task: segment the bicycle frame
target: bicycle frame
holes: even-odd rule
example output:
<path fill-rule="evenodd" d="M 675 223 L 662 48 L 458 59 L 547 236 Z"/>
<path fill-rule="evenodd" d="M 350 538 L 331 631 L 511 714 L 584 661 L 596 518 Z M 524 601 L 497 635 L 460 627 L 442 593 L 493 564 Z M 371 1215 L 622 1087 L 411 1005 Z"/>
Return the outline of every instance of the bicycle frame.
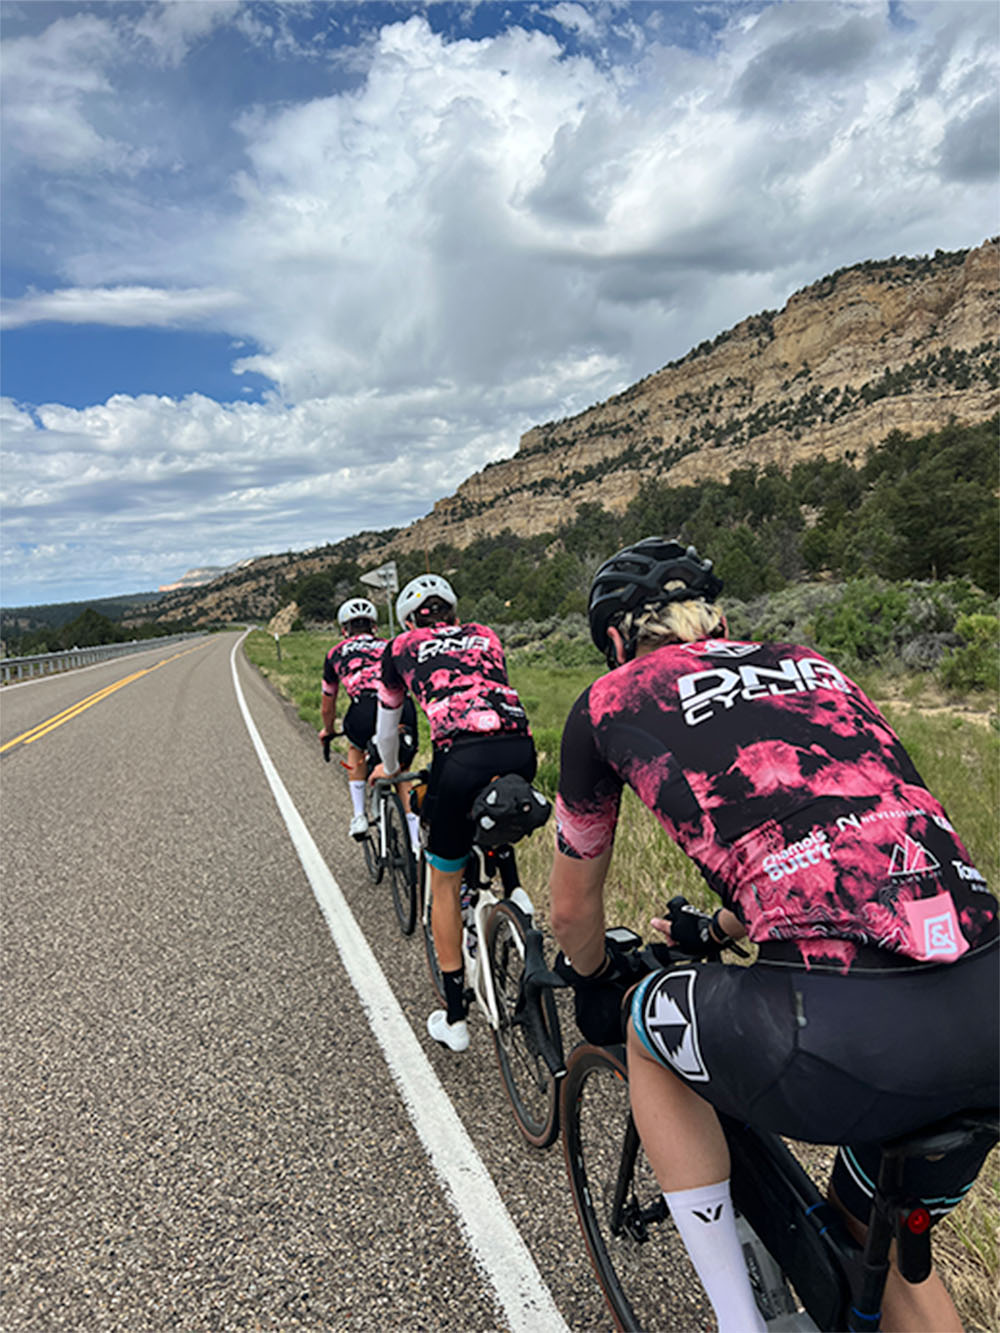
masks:
<path fill-rule="evenodd" d="M 469 858 L 476 857 L 477 876 L 476 901 L 473 912 L 471 929 L 463 921 L 462 940 L 462 952 L 467 987 L 472 991 L 474 999 L 493 1030 L 498 1030 L 500 1022 L 491 969 L 485 965 L 487 921 L 493 909 L 502 899 L 493 892 L 491 885 L 499 869 L 491 874 L 487 868 L 488 853 L 475 844 Z M 524 912 L 531 923 L 534 919 L 534 908 L 526 891 L 518 884 L 503 896 L 513 902 Z M 422 898 L 422 914 L 425 927 L 430 927 L 431 895 L 428 891 L 431 868 L 425 859 L 425 886 Z M 475 942 L 475 949 L 470 948 L 470 929 Z M 524 957 L 518 942 L 518 952 Z"/>

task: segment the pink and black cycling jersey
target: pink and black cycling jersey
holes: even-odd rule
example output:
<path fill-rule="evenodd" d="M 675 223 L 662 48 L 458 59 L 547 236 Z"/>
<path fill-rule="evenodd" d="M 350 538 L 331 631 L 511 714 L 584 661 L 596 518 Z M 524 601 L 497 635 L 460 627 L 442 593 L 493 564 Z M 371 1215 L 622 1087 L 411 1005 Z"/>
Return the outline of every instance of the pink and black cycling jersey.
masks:
<path fill-rule="evenodd" d="M 887 721 L 860 689 L 833 664 L 804 646 L 712 640 L 664 646 L 603 676 L 576 700 L 564 729 L 557 811 L 558 847 L 571 857 L 596 858 L 613 842 L 622 788 L 627 783 L 702 872 L 709 884 L 744 923 L 753 941 L 794 940 L 803 959 L 849 967 L 859 945 L 870 945 L 920 961 L 952 961 L 996 933 L 997 903 L 936 799 L 930 794 Z"/>
<path fill-rule="evenodd" d="M 397 636 L 384 651 L 378 696 L 381 704 L 392 709 L 400 706 L 408 690 L 428 717 L 432 742 L 436 748 L 446 747 L 459 735 L 530 734 L 526 713 L 514 688 L 509 684 L 502 647 L 495 632 L 482 624 L 472 623 L 463 625 L 440 625 L 409 630 Z"/>
<path fill-rule="evenodd" d="M 363 694 L 376 692 L 379 684 L 382 655 L 387 641 L 367 633 L 344 638 L 330 649 L 324 662 L 322 692 L 335 698 L 341 683 L 352 702 Z"/>

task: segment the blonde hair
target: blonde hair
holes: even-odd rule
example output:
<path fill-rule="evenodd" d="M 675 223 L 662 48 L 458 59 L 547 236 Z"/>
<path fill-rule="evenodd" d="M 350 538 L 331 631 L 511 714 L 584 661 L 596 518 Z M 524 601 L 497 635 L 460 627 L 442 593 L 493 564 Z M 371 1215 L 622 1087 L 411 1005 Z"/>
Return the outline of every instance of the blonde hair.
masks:
<path fill-rule="evenodd" d="M 695 642 L 725 629 L 723 612 L 719 604 L 693 598 L 689 600 L 669 603 L 659 607 L 641 607 L 623 617 L 621 628 L 626 639 L 635 634 L 638 648 L 656 647 L 667 641 Z M 686 588 L 686 584 L 679 580 L 672 580 L 665 585 L 664 591 Z"/>

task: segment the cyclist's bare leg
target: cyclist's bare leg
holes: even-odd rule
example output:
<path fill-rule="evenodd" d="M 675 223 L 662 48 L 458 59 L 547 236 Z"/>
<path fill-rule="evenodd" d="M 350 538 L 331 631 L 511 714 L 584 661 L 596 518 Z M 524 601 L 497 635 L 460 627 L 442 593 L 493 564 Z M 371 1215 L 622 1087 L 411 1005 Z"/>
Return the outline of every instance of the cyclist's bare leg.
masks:
<path fill-rule="evenodd" d="M 714 1108 L 678 1077 L 654 1059 L 640 1042 L 630 1021 L 628 1028 L 629 1088 L 633 1117 L 646 1154 L 691 1259 L 715 1311 L 721 1333 L 746 1333 L 766 1327 L 757 1308 L 743 1258 L 729 1191 L 730 1159 L 727 1143 Z"/>
<path fill-rule="evenodd" d="M 463 969 L 462 947 L 462 926 L 460 902 L 460 889 L 463 871 L 444 871 L 431 865 L 432 916 L 431 924 L 439 965 L 443 972 L 454 972 Z"/>
<path fill-rule="evenodd" d="M 347 750 L 347 755 L 344 765 L 349 781 L 365 781 L 368 775 L 366 758 L 364 752 L 349 742 Z"/>
<path fill-rule="evenodd" d="M 347 773 L 354 818 L 363 825 L 367 772 L 367 761 L 363 751 L 349 742 L 344 767 Z"/>
<path fill-rule="evenodd" d="M 910 1284 L 903 1279 L 895 1264 L 894 1244 L 883 1298 L 880 1326 L 886 1333 L 962 1333 L 963 1327 L 954 1304 L 941 1279 L 933 1267 L 926 1281 L 918 1284 Z M 846 1210 L 831 1186 L 827 1196 L 841 1214 L 855 1239 L 863 1244 L 868 1228 Z"/>
<path fill-rule="evenodd" d="M 713 1107 L 650 1055 L 638 1039 L 630 1021 L 628 1033 L 629 1085 L 633 1116 L 648 1158 L 661 1188 L 666 1192 L 698 1187 L 726 1180 L 731 1172 L 728 1145 Z"/>

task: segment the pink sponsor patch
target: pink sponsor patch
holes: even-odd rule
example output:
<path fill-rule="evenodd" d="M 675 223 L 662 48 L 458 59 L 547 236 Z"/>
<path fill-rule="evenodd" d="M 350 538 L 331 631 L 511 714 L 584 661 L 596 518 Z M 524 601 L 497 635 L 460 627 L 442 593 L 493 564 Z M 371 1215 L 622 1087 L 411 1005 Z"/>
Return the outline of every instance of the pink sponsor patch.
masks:
<path fill-rule="evenodd" d="M 906 951 L 919 961 L 954 961 L 969 949 L 969 944 L 961 933 L 954 903 L 949 893 L 942 892 L 931 898 L 902 903 L 913 947 Z"/>

